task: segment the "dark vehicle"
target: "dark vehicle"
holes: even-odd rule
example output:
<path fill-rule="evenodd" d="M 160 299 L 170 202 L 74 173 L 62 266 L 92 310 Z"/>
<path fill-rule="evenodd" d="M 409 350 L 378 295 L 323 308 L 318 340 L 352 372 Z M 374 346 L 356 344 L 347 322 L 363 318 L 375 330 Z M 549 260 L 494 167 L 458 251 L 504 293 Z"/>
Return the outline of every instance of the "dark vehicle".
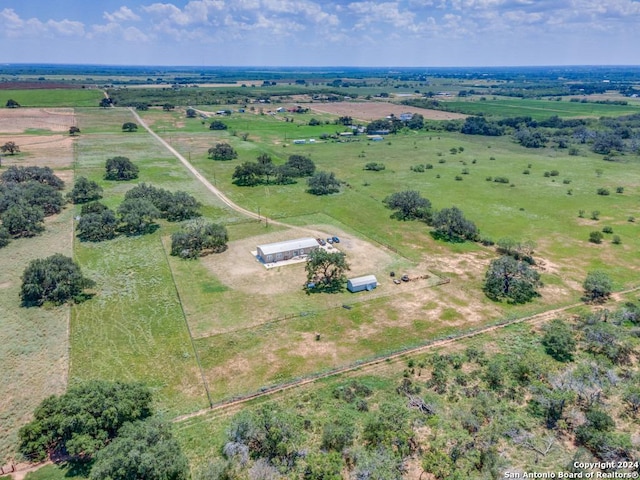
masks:
<path fill-rule="evenodd" d="M 327 238 L 326 242 L 330 244 L 333 244 L 334 241 L 333 238 L 329 237 L 330 238 Z"/>
<path fill-rule="evenodd" d="M 410 280 L 408 275 L 404 274 L 406 275 L 402 275 L 401 280 L 405 282 L 408 282 Z"/>
<path fill-rule="evenodd" d="M 334 236 L 333 238 L 332 236 L 333 243 L 340 243 L 340 239 L 336 236 Z"/>
<path fill-rule="evenodd" d="M 322 246 L 326 245 L 326 244 L 325 240 L 321 239 L 322 238 L 318 238 L 316 239 L 318 243 Z"/>

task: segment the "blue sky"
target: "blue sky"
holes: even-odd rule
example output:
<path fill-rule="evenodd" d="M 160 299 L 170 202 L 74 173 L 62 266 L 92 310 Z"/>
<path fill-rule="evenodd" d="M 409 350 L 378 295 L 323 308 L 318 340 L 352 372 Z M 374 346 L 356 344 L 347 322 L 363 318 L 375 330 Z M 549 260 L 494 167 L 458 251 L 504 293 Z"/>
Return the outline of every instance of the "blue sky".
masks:
<path fill-rule="evenodd" d="M 151 0 L 0 0 L 0 63 L 80 63 L 129 65 L 328 66 L 477 66 L 614 64 L 623 65 L 640 65 L 640 0 L 404 0 L 390 1 L 234 0 L 170 0 L 159 2 Z"/>

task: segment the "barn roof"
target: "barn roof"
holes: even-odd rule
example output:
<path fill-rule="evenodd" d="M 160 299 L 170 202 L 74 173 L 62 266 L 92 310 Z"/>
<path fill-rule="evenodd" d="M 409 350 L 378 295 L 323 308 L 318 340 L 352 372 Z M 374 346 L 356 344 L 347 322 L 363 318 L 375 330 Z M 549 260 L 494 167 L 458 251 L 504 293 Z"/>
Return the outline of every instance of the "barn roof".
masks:
<path fill-rule="evenodd" d="M 318 242 L 313 238 L 301 238 L 297 239 L 261 245 L 257 246 L 264 255 L 275 254 L 281 252 L 285 252 L 305 248 L 318 247 Z"/>
<path fill-rule="evenodd" d="M 348 280 L 348 281 L 353 287 L 375 283 L 377 284 L 377 278 L 373 275 L 364 275 L 366 276 L 356 277 Z"/>

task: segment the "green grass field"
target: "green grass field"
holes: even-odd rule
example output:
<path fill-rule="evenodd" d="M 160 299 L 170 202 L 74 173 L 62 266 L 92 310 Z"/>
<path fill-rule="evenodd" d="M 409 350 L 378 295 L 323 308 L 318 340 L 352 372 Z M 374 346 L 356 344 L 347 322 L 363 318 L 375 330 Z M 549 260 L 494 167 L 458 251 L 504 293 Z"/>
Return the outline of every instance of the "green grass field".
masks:
<path fill-rule="evenodd" d="M 230 271 L 250 258 L 249 248 L 265 235 L 289 235 L 284 227 L 251 221 L 217 201 L 175 158 L 142 129 L 130 134 L 121 132 L 122 123 L 134 120 L 129 110 L 78 107 L 76 121 L 82 132 L 75 144 L 74 174 L 86 176 L 104 186 L 104 203 L 115 209 L 134 182 L 115 183 L 103 180 L 105 161 L 112 156 L 125 155 L 141 167 L 139 181 L 171 190 L 185 190 L 200 200 L 205 218 L 227 225 L 231 238 L 228 252 L 191 262 L 168 257 L 170 236 L 180 225 L 161 222 L 156 232 L 140 237 L 122 237 L 95 245 L 71 240 L 72 217 L 80 210 L 70 205 L 42 237 L 15 242 L 0 252 L 0 287 L 5 291 L 0 306 L 7 314 L 0 321 L 0 363 L 12 365 L 1 377 L 5 388 L 0 416 L 2 451 L 16 440 L 14 434 L 43 395 L 62 391 L 67 377 L 36 370 L 38 365 L 66 363 L 66 309 L 24 310 L 17 306 L 18 277 L 28 260 L 58 251 L 71 252 L 87 276 L 97 281 L 95 297 L 71 309 L 69 382 L 95 378 L 143 381 L 155 390 L 158 409 L 174 416 L 208 407 L 207 386 L 214 402 L 314 373 L 423 343 L 435 338 L 577 301 L 586 271 L 598 268 L 608 271 L 618 289 L 638 285 L 640 236 L 637 223 L 640 194 L 640 159 L 632 154 L 609 163 L 581 146 L 579 155 L 569 156 L 565 150 L 521 148 L 508 137 L 492 138 L 449 133 L 415 132 L 388 136 L 383 142 L 355 141 L 291 145 L 292 138 L 319 138 L 322 133 L 335 133 L 336 125 L 307 126 L 308 119 L 326 117 L 307 113 L 289 124 L 267 115 L 235 114 L 225 120 L 229 130 L 214 133 L 198 119 L 185 119 L 183 111 L 163 112 L 157 108 L 141 113 L 153 128 L 238 205 L 294 226 L 340 232 L 369 246 L 373 270 L 384 283 L 373 295 L 306 295 L 301 289 L 305 276 L 301 265 L 234 277 Z M 526 306 L 495 305 L 480 291 L 485 268 L 496 252 L 478 244 L 448 244 L 434 239 L 424 223 L 395 221 L 381 201 L 391 193 L 408 189 L 416 189 L 438 209 L 455 205 L 480 227 L 482 237 L 534 240 L 545 286 L 541 298 Z M 254 161 L 260 153 L 269 153 L 279 165 L 292 154 L 309 155 L 320 170 L 333 171 L 345 184 L 340 194 L 319 198 L 306 193 L 306 183 L 241 187 L 232 184 L 233 169 L 243 161 Z M 410 289 L 394 290 L 387 273 L 405 269 L 451 279 L 451 284 L 435 287 L 426 283 Z M 226 163 L 207 159 L 207 149 L 225 140 L 237 149 L 240 158 Z M 622 244 L 614 246 L 608 233 L 600 246 L 588 242 L 589 233 L 610 225 Z M 384 163 L 385 171 L 364 171 L 366 162 Z M 410 168 L 421 163 L 434 166 L 419 174 Z M 261 293 L 261 283 L 285 286 Z M 32 381 L 43 387 L 34 393 L 24 389 Z M 611 196 L 596 195 L 598 188 L 609 188 Z M 31 316 L 35 329 L 20 328 Z M 593 210 L 601 212 L 599 221 L 588 218 Z M 559 170 L 559 176 L 545 177 L 544 171 Z M 570 102 L 542 102 L 557 108 Z M 507 184 L 486 180 L 506 176 Z M 539 104 L 527 103 L 532 112 Z"/>
<path fill-rule="evenodd" d="M 0 105 L 4 106 L 9 99 L 15 100 L 22 107 L 95 107 L 99 105 L 100 101 L 104 96 L 103 91 L 96 89 L 57 89 L 53 90 L 43 89 L 30 89 L 26 90 L 0 90 Z"/>
<path fill-rule="evenodd" d="M 524 99 L 509 97 L 495 97 L 487 96 L 485 100 L 480 100 L 477 96 L 469 100 L 446 100 L 442 102 L 449 110 L 474 115 L 481 114 L 499 117 L 514 117 L 529 116 L 534 119 L 541 120 L 556 115 L 563 118 L 580 117 L 622 116 L 634 114 L 640 112 L 640 105 L 636 102 L 631 101 L 628 105 L 599 104 L 591 102 L 584 103 L 580 102 L 571 102 L 568 97 L 556 97 L 549 99 Z M 562 99 L 558 102 L 556 98 Z"/>

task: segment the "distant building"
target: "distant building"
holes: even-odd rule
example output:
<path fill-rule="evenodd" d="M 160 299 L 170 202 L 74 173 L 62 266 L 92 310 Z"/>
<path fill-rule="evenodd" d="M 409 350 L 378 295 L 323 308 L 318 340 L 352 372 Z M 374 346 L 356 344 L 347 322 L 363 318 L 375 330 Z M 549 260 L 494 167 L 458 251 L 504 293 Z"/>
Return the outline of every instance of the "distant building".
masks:
<path fill-rule="evenodd" d="M 354 278 L 348 280 L 347 284 L 347 288 L 350 292 L 369 291 L 374 290 L 377 286 L 377 280 L 375 275 L 367 275 L 363 276 Z"/>
<path fill-rule="evenodd" d="M 293 142 L 295 144 L 306 144 L 306 140 L 304 139 L 294 139 Z"/>
<path fill-rule="evenodd" d="M 413 118 L 414 114 L 412 113 L 402 113 L 399 115 L 399 119 L 402 121 L 409 121 Z"/>
<path fill-rule="evenodd" d="M 308 255 L 311 251 L 320 247 L 317 240 L 313 238 L 300 238 L 286 241 L 262 245 L 257 245 L 257 255 L 260 260 L 265 263 L 270 263 L 287 260 Z"/>
<path fill-rule="evenodd" d="M 380 135 L 368 135 L 368 139 L 371 141 L 377 142 L 378 141 L 383 141 L 384 139 L 385 138 Z"/>

